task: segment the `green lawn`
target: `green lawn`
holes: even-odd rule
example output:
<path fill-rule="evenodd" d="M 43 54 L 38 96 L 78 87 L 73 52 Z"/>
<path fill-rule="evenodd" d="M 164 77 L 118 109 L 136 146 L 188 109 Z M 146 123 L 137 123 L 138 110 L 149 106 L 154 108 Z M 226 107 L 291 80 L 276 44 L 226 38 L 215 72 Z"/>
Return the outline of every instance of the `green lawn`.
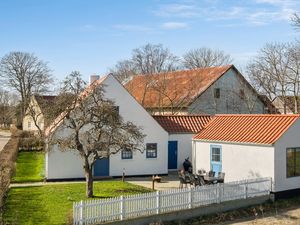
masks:
<path fill-rule="evenodd" d="M 64 224 L 68 221 L 67 216 L 72 217 L 72 206 L 74 201 L 78 201 L 86 199 L 85 196 L 85 183 L 76 183 L 74 184 L 61 184 L 49 185 L 34 187 L 26 187 L 12 188 L 9 192 L 7 201 L 5 207 L 4 219 L 9 224 Z M 110 197 L 115 197 L 117 196 L 149 192 L 151 190 L 125 182 L 119 181 L 101 181 L 99 182 L 94 182 L 94 193 L 97 198 Z"/>
<path fill-rule="evenodd" d="M 17 160 L 16 173 L 12 180 L 12 182 L 18 183 L 27 182 L 34 182 L 43 181 L 44 177 L 44 165 L 45 153 L 41 152 L 19 152 Z"/>

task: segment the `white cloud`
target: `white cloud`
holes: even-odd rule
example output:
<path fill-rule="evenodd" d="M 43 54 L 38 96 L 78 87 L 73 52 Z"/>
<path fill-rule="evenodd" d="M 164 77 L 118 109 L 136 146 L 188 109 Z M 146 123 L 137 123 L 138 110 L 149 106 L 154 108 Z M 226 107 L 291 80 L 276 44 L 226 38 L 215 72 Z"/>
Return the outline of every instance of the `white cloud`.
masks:
<path fill-rule="evenodd" d="M 162 28 L 172 30 L 179 29 L 183 29 L 188 28 L 188 24 L 187 23 L 179 22 L 167 22 L 162 24 Z"/>
<path fill-rule="evenodd" d="M 170 4 L 160 5 L 157 10 L 153 11 L 154 14 L 158 16 L 165 17 L 175 17 L 173 16 L 184 18 L 188 18 L 192 17 L 199 16 L 199 13 L 196 6 L 194 4 L 182 3 L 173 3 L 175 4 Z"/>
<path fill-rule="evenodd" d="M 90 24 L 84 24 L 86 25 L 82 25 L 79 29 L 81 29 L 79 30 L 84 32 L 87 31 L 92 31 L 96 30 L 96 27 L 94 25 Z"/>
<path fill-rule="evenodd" d="M 117 24 L 113 26 L 115 28 L 123 31 L 140 32 L 148 32 L 154 30 L 151 28 L 146 26 L 131 24 Z"/>
<path fill-rule="evenodd" d="M 153 11 L 154 15 L 161 17 L 176 18 L 187 18 L 200 19 L 206 21 L 230 21 L 230 24 L 244 25 L 260 26 L 269 24 L 278 21 L 290 21 L 290 18 L 293 13 L 300 9 L 300 0 L 257 0 L 237 1 L 232 4 L 223 4 L 223 1 L 211 0 L 203 0 L 201 1 L 179 1 L 176 3 L 159 5 L 156 10 Z"/>

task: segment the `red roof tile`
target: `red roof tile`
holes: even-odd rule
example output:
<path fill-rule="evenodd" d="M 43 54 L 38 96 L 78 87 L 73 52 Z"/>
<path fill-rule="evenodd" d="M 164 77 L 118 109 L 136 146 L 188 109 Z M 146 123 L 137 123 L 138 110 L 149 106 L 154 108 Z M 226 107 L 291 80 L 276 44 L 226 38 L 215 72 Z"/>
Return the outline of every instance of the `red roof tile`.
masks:
<path fill-rule="evenodd" d="M 212 116 L 208 115 L 157 115 L 152 117 L 168 132 L 171 133 L 196 133 L 202 130 L 205 125 L 212 119 Z"/>
<path fill-rule="evenodd" d="M 261 115 L 217 115 L 206 125 L 204 129 L 194 136 L 194 139 L 213 141 L 228 142 L 248 143 L 265 144 L 274 144 L 284 133 L 300 116 L 300 115 L 270 115 L 263 114 Z"/>
<path fill-rule="evenodd" d="M 166 107 L 167 108 L 177 106 L 186 107 L 191 103 L 210 86 L 231 68 L 234 66 L 232 65 L 225 65 L 227 66 L 205 68 L 170 72 L 148 75 L 141 75 L 135 76 L 124 86 L 136 99 L 140 103 L 146 108 Z"/>

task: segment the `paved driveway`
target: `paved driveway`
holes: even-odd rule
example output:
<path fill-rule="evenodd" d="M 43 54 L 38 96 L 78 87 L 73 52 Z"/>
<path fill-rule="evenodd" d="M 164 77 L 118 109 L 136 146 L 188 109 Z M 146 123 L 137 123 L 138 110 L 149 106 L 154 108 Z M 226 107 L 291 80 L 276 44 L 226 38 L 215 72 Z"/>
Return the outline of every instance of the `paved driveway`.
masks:
<path fill-rule="evenodd" d="M 0 131 L 0 152 L 9 140 L 10 138 L 10 136 L 11 134 L 8 132 L 4 131 Z"/>

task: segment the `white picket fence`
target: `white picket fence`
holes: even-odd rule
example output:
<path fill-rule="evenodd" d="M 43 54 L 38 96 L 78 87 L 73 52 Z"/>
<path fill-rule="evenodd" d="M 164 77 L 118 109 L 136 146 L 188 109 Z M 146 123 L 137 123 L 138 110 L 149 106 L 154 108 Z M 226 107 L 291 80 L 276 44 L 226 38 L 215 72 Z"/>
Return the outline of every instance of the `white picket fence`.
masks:
<path fill-rule="evenodd" d="M 73 208 L 73 220 L 75 225 L 92 224 L 110 221 L 119 220 L 162 213 L 175 211 L 197 207 L 210 204 L 239 199 L 245 199 L 253 197 L 267 195 L 270 193 L 272 182 L 271 178 L 257 178 L 259 179 L 244 180 L 220 184 L 203 186 L 199 186 L 195 188 L 173 189 L 142 194 L 123 196 L 116 198 L 110 198 L 98 200 L 88 200 L 74 203 Z"/>

